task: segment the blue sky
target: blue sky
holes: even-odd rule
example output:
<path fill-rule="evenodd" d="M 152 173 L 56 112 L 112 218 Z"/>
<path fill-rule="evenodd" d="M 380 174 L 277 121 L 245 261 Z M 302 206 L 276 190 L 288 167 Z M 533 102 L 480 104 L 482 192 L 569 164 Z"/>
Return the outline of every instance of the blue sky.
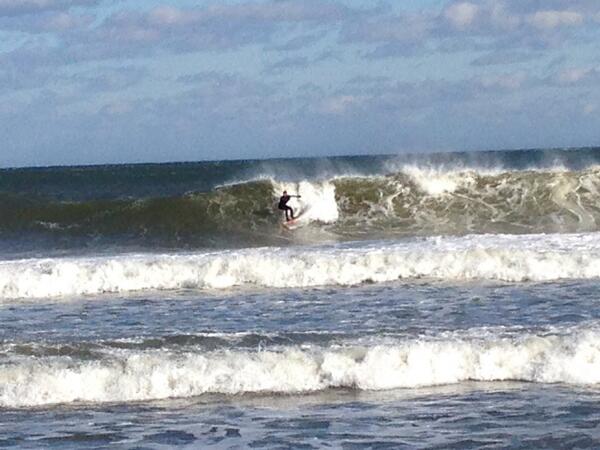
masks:
<path fill-rule="evenodd" d="M 229 1 L 185 0 L 0 0 L 0 167 L 12 166 L 196 160 L 519 148 L 592 146 L 600 143 L 600 2 L 596 0 L 416 0 L 394 1 L 324 0 L 233 0 Z"/>

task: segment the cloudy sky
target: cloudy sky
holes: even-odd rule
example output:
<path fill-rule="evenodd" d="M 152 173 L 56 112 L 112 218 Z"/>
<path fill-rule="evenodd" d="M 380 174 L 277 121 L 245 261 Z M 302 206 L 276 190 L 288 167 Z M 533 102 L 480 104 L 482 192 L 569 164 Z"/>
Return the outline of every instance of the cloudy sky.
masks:
<path fill-rule="evenodd" d="M 585 146 L 600 145 L 600 0 L 210 0 L 0 0 L 0 166 L 163 161 L 463 150 Z"/>

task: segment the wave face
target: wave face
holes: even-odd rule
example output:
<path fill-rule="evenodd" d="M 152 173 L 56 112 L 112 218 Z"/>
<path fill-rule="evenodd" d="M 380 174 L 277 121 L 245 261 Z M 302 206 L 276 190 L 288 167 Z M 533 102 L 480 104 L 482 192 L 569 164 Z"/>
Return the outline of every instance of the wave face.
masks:
<path fill-rule="evenodd" d="M 77 202 L 60 202 L 9 196 L 0 197 L 0 204 L 6 213 L 0 220 L 0 229 L 7 234 L 29 233 L 35 235 L 43 234 L 59 238 L 97 239 L 107 241 L 113 238 L 142 244 L 156 242 L 176 245 L 179 240 L 190 239 L 190 244 L 207 245 L 216 238 L 251 239 L 253 230 L 268 229 L 276 222 L 273 212 L 273 191 L 270 183 L 261 181 L 220 188 L 207 193 L 190 194 L 179 197 L 136 199 L 97 200 Z"/>
<path fill-rule="evenodd" d="M 64 239 L 97 240 L 104 243 L 114 240 L 152 246 L 157 243 L 179 247 L 268 245 L 282 242 L 279 223 L 281 214 L 276 208 L 277 197 L 284 189 L 302 194 L 301 200 L 292 199 L 290 205 L 304 214 L 314 229 L 319 229 L 339 238 L 350 238 L 391 235 L 418 236 L 446 234 L 499 233 L 542 233 L 598 231 L 600 222 L 600 169 L 590 169 L 578 172 L 566 171 L 535 171 L 485 174 L 472 171 L 449 173 L 412 168 L 400 173 L 385 176 L 351 177 L 345 176 L 323 181 L 284 182 L 273 180 L 252 181 L 218 188 L 206 193 L 195 193 L 177 197 L 124 200 L 99 200 L 80 202 L 55 202 L 0 194 L 0 205 L 4 213 L 0 218 L 0 229 L 6 236 L 24 234 Z"/>
<path fill-rule="evenodd" d="M 473 171 L 445 172 L 415 168 L 406 168 L 404 172 L 378 178 L 343 178 L 335 181 L 337 201 L 341 210 L 341 232 L 375 229 L 411 235 L 482 233 L 526 233 L 596 231 L 600 223 L 600 210 L 597 205 L 600 198 L 600 169 L 593 168 L 581 171 L 565 171 L 561 170 L 487 173 Z"/>
<path fill-rule="evenodd" d="M 7 343 L 1 345 L 0 350 L 7 363 L 0 365 L 0 407 L 22 407 L 75 402 L 122 402 L 196 396 L 207 393 L 230 394 L 261 393 L 295 393 L 319 391 L 334 388 L 369 390 L 422 387 L 471 381 L 518 381 L 586 385 L 600 383 L 600 351 L 597 345 L 600 335 L 597 329 L 580 327 L 540 333 L 507 330 L 472 333 L 447 333 L 436 337 L 391 339 L 382 342 L 362 343 L 345 342 L 326 345 L 286 345 L 263 349 L 220 348 L 209 350 L 201 347 L 155 348 L 146 349 L 108 343 L 61 345 L 31 345 Z"/>
<path fill-rule="evenodd" d="M 240 286 L 256 286 L 270 288 L 306 287 L 329 285 L 352 285 L 371 282 L 386 282 L 401 279 L 427 278 L 447 281 L 494 280 L 511 282 L 534 281 L 551 281 L 565 279 L 592 279 L 600 277 L 600 235 L 596 233 L 567 235 L 491 235 L 420 239 L 405 241 L 370 241 L 341 245 L 279 248 L 275 247 L 181 254 L 132 254 L 112 256 L 46 258 L 34 258 L 0 262 L 0 300 L 45 298 L 152 290 L 201 289 L 223 289 Z"/>
<path fill-rule="evenodd" d="M 600 220 L 600 150 L 501 152 L 400 157 L 345 157 L 326 159 L 284 160 L 210 163 L 5 170 L 0 178 L 0 247 L 21 249 L 46 247 L 58 249 L 117 246 L 185 249 L 281 245 L 301 239 L 314 241 L 400 236 L 461 235 L 477 233 L 565 233 L 598 231 Z M 281 212 L 275 207 L 282 190 L 302 194 L 301 200 L 292 199 L 291 206 L 304 215 L 312 233 L 282 233 L 280 228 Z"/>

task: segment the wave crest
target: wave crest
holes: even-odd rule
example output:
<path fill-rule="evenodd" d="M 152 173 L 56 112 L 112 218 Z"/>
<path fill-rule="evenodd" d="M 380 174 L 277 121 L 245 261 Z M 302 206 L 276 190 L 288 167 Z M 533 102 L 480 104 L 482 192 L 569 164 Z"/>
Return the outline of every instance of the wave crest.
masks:
<path fill-rule="evenodd" d="M 595 329 L 575 329 L 552 335 L 521 332 L 509 337 L 494 335 L 483 338 L 471 338 L 458 335 L 424 339 L 419 338 L 369 345 L 346 344 L 327 346 L 287 346 L 261 351 L 244 350 L 182 351 L 155 350 L 143 351 L 136 350 L 108 351 L 92 360 L 76 359 L 69 356 L 53 356 L 30 358 L 8 355 L 10 362 L 0 365 L 0 407 L 17 407 L 76 402 L 122 402 L 196 396 L 208 393 L 233 395 L 249 393 L 282 393 L 289 394 L 339 388 L 374 390 L 422 387 L 471 381 L 523 381 L 541 383 L 563 383 L 585 385 L 600 383 L 600 334 Z"/>
<path fill-rule="evenodd" d="M 465 170 L 450 171 L 405 167 L 402 171 L 386 176 L 338 177 L 320 181 L 283 182 L 272 179 L 263 179 L 218 187 L 209 192 L 191 193 L 180 197 L 71 202 L 46 201 L 39 198 L 0 194 L 0 232 L 13 236 L 33 235 L 113 241 L 123 240 L 144 245 L 163 244 L 186 248 L 209 246 L 241 246 L 281 244 L 282 238 L 279 227 L 281 213 L 275 205 L 283 189 L 302 195 L 300 202 L 293 198 L 290 205 L 303 213 L 312 226 L 326 232 L 327 239 L 336 236 L 342 239 L 381 236 L 397 236 L 460 235 L 476 233 L 541 233 L 599 231 L 600 220 L 600 169 L 502 172 Z M 286 236 L 293 240 L 296 235 Z"/>
<path fill-rule="evenodd" d="M 176 254 L 149 254 L 94 257 L 31 259 L 1 262 L 0 267 L 0 299 L 57 297 L 151 290 L 170 290 L 186 288 L 205 289 L 223 289 L 238 286 L 255 286 L 273 288 L 343 285 L 421 278 L 457 281 L 478 279 L 514 282 L 529 281 L 549 281 L 563 279 L 588 279 L 600 277 L 600 239 L 597 233 L 572 235 L 499 235 L 467 236 L 459 238 L 434 238 L 401 242 L 381 241 L 317 247 L 273 247 L 204 253 Z"/>
<path fill-rule="evenodd" d="M 340 231 L 349 233 L 367 229 L 410 235 L 483 233 L 526 233 L 596 231 L 600 222 L 600 210 L 597 206 L 600 199 L 600 169 L 588 169 L 580 172 L 568 171 L 482 172 L 467 171 L 459 172 L 446 172 L 426 171 L 414 168 L 391 176 L 361 178 L 343 178 L 336 181 L 336 193 L 341 210 Z"/>

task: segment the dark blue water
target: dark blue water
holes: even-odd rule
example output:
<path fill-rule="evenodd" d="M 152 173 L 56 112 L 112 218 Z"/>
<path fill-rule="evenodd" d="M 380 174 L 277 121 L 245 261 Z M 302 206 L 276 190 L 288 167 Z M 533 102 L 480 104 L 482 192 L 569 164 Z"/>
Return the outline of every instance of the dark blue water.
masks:
<path fill-rule="evenodd" d="M 148 164 L 0 169 L 0 192 L 23 196 L 66 201 L 98 200 L 167 197 L 177 197 L 189 192 L 208 192 L 221 185 L 251 180 L 261 177 L 270 177 L 288 181 L 308 179 L 325 179 L 346 174 L 369 176 L 394 172 L 400 168 L 409 165 L 454 170 L 462 168 L 516 170 L 562 168 L 577 171 L 600 163 L 600 148 L 585 148 L 568 150 L 529 150 L 458 153 L 446 153 L 419 155 L 350 156 L 321 158 L 296 158 L 284 159 Z"/>

